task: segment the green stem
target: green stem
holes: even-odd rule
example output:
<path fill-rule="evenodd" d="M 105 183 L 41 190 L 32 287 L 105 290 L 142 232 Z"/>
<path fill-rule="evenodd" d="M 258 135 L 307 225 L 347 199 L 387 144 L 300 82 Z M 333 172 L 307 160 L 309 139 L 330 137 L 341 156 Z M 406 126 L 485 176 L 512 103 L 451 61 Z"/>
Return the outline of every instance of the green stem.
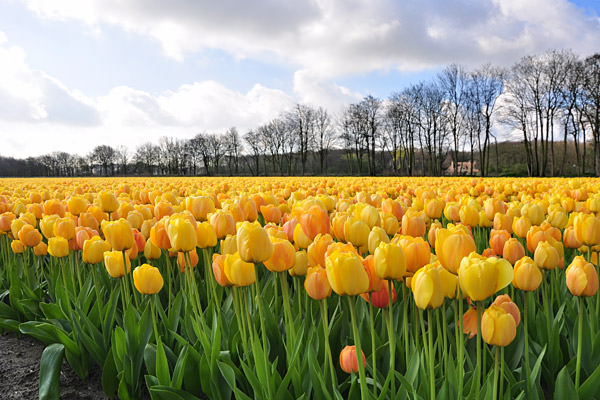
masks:
<path fill-rule="evenodd" d="M 150 305 L 151 307 L 151 312 L 152 316 L 153 328 L 156 342 L 157 346 L 161 341 L 160 336 L 158 330 L 156 319 L 156 305 L 157 297 L 156 293 L 155 295 L 151 295 Z"/>
<path fill-rule="evenodd" d="M 476 302 L 477 314 L 477 330 L 476 353 L 476 364 L 475 379 L 473 379 L 473 384 L 476 390 L 475 399 L 479 399 L 480 388 L 481 376 L 481 341 L 481 332 L 480 325 L 481 327 L 482 306 L 481 302 Z"/>
<path fill-rule="evenodd" d="M 376 381 L 377 374 L 376 359 L 376 351 L 375 334 L 373 313 L 372 296 L 370 292 L 368 293 L 369 299 L 369 310 L 371 342 L 372 364 L 373 386 L 373 393 L 376 397 L 377 390 Z"/>
<path fill-rule="evenodd" d="M 282 289 L 284 311 L 287 317 L 286 333 L 289 334 L 291 341 L 291 348 L 293 349 L 296 344 L 296 332 L 290 304 L 289 295 L 289 288 L 287 280 L 287 272 L 278 272 Z"/>
<path fill-rule="evenodd" d="M 584 301 L 583 297 L 579 297 L 578 335 L 577 350 L 576 369 L 575 388 L 577 392 L 579 388 L 580 378 L 581 361 L 582 341 L 583 319 L 584 305 Z"/>
<path fill-rule="evenodd" d="M 408 302 L 406 290 L 406 286 L 404 282 L 401 282 L 403 301 L 403 320 L 402 322 L 404 342 L 405 362 L 405 369 L 408 370 L 409 361 L 409 340 L 408 323 L 407 308 Z"/>
<path fill-rule="evenodd" d="M 503 384 L 504 376 L 504 347 L 501 347 L 500 352 L 500 366 L 499 387 L 499 394 L 500 392 L 499 398 L 503 400 L 504 394 L 504 388 Z"/>
<path fill-rule="evenodd" d="M 329 363 L 329 368 L 331 376 L 331 383 L 332 387 L 337 387 L 337 383 L 336 376 L 332 359 L 329 338 L 328 316 L 327 307 L 327 299 L 320 300 L 320 306 L 322 323 L 324 336 L 325 352 L 325 361 L 324 359 L 325 366 L 326 370 Z"/>
<path fill-rule="evenodd" d="M 261 330 L 262 335 L 261 336 L 263 349 L 263 353 L 265 366 L 270 365 L 268 358 L 267 337 L 267 333 L 265 325 L 265 320 L 262 301 L 260 283 L 259 279 L 257 266 L 255 264 L 255 279 L 256 297 L 256 301 L 258 305 Z M 273 398 L 272 394 L 272 390 L 270 380 L 270 376 L 268 372 L 267 375 L 268 380 L 267 384 L 268 388 L 269 398 Z"/>
<path fill-rule="evenodd" d="M 235 314 L 236 312 L 236 318 L 239 330 L 242 337 L 242 343 L 244 352 L 246 356 L 248 356 L 247 337 L 246 328 L 243 315 L 242 316 L 240 301 L 238 291 L 239 289 L 235 287 L 232 287 L 232 292 Z"/>
<path fill-rule="evenodd" d="M 164 256 L 166 260 L 166 273 L 167 277 L 168 293 L 168 305 L 167 307 L 169 314 L 171 309 L 171 305 L 172 281 L 172 275 L 171 266 L 169 258 L 168 251 L 161 250 L 161 251 Z"/>
<path fill-rule="evenodd" d="M 389 313 L 388 335 L 390 350 L 390 370 L 389 374 L 391 381 L 391 389 L 392 397 L 396 397 L 395 376 L 395 356 L 396 348 L 394 327 L 395 329 L 393 314 L 393 286 L 391 278 L 388 282 L 388 315 Z"/>
<path fill-rule="evenodd" d="M 460 285 L 457 285 L 457 294 L 458 316 L 459 325 L 458 328 L 458 346 L 457 350 L 458 364 L 458 399 L 462 399 L 464 391 L 463 389 L 464 373 L 464 344 L 463 321 L 463 302 L 460 290 Z"/>
<path fill-rule="evenodd" d="M 428 327 L 428 338 L 429 360 L 429 372 L 430 394 L 430 399 L 435 400 L 436 395 L 435 390 L 435 385 L 434 362 L 433 339 L 433 315 L 431 309 L 427 309 Z"/>
<path fill-rule="evenodd" d="M 493 389 L 492 400 L 496 400 L 497 398 L 498 381 L 499 365 L 500 354 L 499 353 L 499 346 L 496 346 L 495 353 L 494 372 Z"/>
<path fill-rule="evenodd" d="M 366 379 L 365 370 L 362 357 L 362 349 L 356 319 L 355 307 L 354 303 L 355 301 L 354 296 L 347 296 L 349 306 L 351 315 L 351 321 L 353 330 L 353 334 L 356 348 L 356 353 L 358 365 L 359 373 L 359 379 L 361 395 L 361 399 L 368 399 L 368 391 L 366 383 Z"/>
<path fill-rule="evenodd" d="M 528 396 L 530 395 L 531 387 L 531 382 L 530 378 L 531 370 L 530 372 L 529 353 L 529 348 L 528 317 L 528 310 L 529 292 L 525 291 L 527 292 L 523 292 L 524 301 L 523 310 L 523 323 L 524 337 L 525 343 L 524 341 L 525 364 L 526 370 L 527 392 Z"/>

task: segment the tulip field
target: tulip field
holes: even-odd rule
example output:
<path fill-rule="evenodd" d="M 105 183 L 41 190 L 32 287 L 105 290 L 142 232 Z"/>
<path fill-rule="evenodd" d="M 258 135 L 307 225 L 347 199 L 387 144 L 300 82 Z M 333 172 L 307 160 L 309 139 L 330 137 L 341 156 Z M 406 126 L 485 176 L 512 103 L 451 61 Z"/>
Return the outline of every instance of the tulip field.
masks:
<path fill-rule="evenodd" d="M 162 178 L 0 179 L 0 329 L 35 338 L 46 346 L 40 361 L 40 399 L 58 399 L 60 369 L 64 359 L 84 381 L 93 370 L 101 370 L 102 386 L 107 398 L 184 400 L 209 399 L 600 399 L 600 296 L 597 289 L 600 242 L 600 179 L 592 178 L 334 178 Z"/>

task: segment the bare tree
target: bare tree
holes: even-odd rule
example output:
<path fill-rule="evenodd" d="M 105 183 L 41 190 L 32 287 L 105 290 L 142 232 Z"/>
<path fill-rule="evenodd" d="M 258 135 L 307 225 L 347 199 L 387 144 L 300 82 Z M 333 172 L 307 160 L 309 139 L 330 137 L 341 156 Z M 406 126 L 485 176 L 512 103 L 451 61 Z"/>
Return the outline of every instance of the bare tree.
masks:
<path fill-rule="evenodd" d="M 247 163 L 250 170 L 253 175 L 258 176 L 260 172 L 260 158 L 263 147 L 263 144 L 261 139 L 261 135 L 256 131 L 251 130 L 244 135 L 244 140 L 248 146 L 250 152 L 249 156 L 252 160 L 252 162 L 248 162 L 248 158 L 246 158 Z"/>
<path fill-rule="evenodd" d="M 242 146 L 238 131 L 235 127 L 233 127 L 226 131 L 224 138 L 225 148 L 225 156 L 226 156 L 229 173 L 231 176 L 233 173 L 238 174 L 239 170 L 239 160 L 240 154 L 242 150 Z"/>
<path fill-rule="evenodd" d="M 93 161 L 101 166 L 104 175 L 109 175 L 109 166 L 110 168 L 110 175 L 114 175 L 114 164 L 116 157 L 116 153 L 115 149 L 110 146 L 106 145 L 101 145 L 94 148 L 91 152 L 90 157 Z"/>

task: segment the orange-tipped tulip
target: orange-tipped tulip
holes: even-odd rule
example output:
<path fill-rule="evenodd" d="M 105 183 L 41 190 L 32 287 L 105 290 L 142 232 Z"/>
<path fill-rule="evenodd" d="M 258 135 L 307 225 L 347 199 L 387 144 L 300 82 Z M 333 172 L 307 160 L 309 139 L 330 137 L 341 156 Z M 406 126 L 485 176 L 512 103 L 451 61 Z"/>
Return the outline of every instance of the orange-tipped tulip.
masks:
<path fill-rule="evenodd" d="M 594 296 L 598 289 L 599 284 L 597 271 L 593 265 L 585 260 L 582 256 L 576 256 L 566 270 L 566 283 L 568 288 L 572 295 L 577 296 Z"/>

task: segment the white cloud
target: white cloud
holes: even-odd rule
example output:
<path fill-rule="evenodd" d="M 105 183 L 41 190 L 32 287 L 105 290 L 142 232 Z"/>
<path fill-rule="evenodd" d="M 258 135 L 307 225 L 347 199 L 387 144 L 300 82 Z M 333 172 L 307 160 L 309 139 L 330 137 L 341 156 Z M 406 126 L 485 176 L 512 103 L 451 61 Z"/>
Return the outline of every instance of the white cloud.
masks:
<path fill-rule="evenodd" d="M 509 64 L 526 54 L 541 52 L 549 48 L 569 47 L 585 55 L 595 51 L 600 40 L 600 23 L 597 16 L 589 16 L 567 0 L 483 0 L 475 2 L 468 0 L 427 0 L 415 2 L 388 0 L 301 0 L 290 2 L 271 0 L 246 1 L 242 0 L 204 1 L 116 0 L 22 0 L 42 18 L 79 20 L 96 30 L 108 23 L 158 40 L 167 56 L 181 60 L 189 53 L 212 48 L 222 49 L 239 58 L 250 57 L 263 59 L 269 57 L 292 63 L 304 70 L 311 70 L 328 77 L 390 69 L 414 70 L 454 62 L 473 64 L 488 62 Z"/>
<path fill-rule="evenodd" d="M 1 154 L 22 157 L 42 154 L 53 151 L 65 151 L 84 154 L 98 144 L 125 145 L 132 149 L 146 141 L 156 141 L 162 136 L 188 138 L 201 131 L 222 132 L 234 125 L 241 131 L 255 127 L 275 117 L 284 110 L 292 106 L 298 100 L 282 91 L 256 84 L 246 93 L 237 92 L 215 81 L 206 81 L 183 85 L 175 90 L 155 94 L 125 86 L 114 87 L 106 95 L 95 98 L 88 97 L 77 91 L 71 90 L 56 79 L 40 71 L 32 69 L 27 63 L 25 51 L 17 46 L 10 46 L 4 33 L 0 31 L 0 131 L 4 139 Z"/>

